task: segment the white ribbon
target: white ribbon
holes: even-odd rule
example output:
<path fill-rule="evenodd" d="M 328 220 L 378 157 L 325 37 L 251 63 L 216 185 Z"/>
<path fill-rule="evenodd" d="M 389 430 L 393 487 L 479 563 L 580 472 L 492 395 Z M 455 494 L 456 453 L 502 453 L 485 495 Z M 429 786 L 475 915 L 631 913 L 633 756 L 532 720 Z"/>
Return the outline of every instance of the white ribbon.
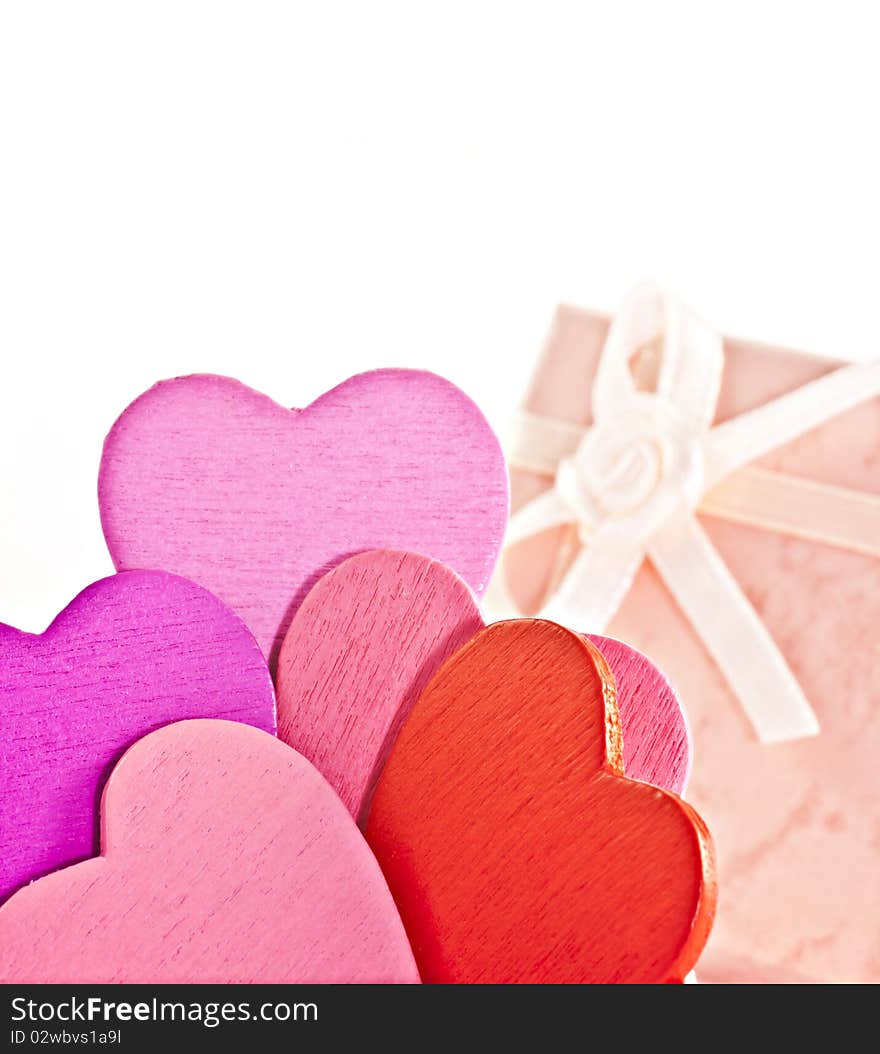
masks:
<path fill-rule="evenodd" d="M 511 465 L 554 476 L 554 486 L 521 508 L 509 522 L 506 547 L 565 523 L 577 526 L 581 549 L 539 615 L 586 632 L 602 632 L 619 607 L 644 557 L 649 557 L 732 687 L 762 742 L 779 742 L 816 734 L 819 726 L 813 710 L 770 635 L 693 514 L 698 511 L 880 556 L 880 498 L 750 466 L 752 461 L 880 392 L 880 363 L 842 367 L 758 408 L 712 428 L 723 367 L 723 340 L 675 300 L 646 285 L 631 293 L 610 329 L 592 388 L 592 426 L 587 429 L 525 413 L 519 417 L 510 455 Z M 484 600 L 491 619 L 520 616 L 505 588 L 501 561 Z M 656 374 L 650 392 L 637 388 L 630 360 L 641 350 Z M 660 335 L 659 355 L 648 358 Z"/>

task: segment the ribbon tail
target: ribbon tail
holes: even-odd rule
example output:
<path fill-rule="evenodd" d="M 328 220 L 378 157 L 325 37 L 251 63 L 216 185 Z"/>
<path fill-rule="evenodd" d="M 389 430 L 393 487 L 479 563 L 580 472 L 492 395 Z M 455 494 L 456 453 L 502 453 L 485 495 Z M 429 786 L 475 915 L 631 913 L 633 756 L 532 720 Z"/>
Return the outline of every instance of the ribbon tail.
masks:
<path fill-rule="evenodd" d="M 751 411 L 746 412 L 713 428 L 706 437 L 704 449 L 706 487 L 710 488 L 734 471 L 824 423 L 835 416 L 880 394 L 880 362 L 840 367 L 814 381 L 810 382 Z"/>
<path fill-rule="evenodd" d="M 740 701 L 760 740 L 765 743 L 788 741 L 818 734 L 819 726 L 815 714 L 783 657 L 757 614 L 697 521 L 689 514 L 682 514 L 665 526 L 650 542 L 647 553 Z"/>
<path fill-rule="evenodd" d="M 549 489 L 530 501 L 510 517 L 505 534 L 504 543 L 505 548 L 540 534 L 547 530 L 573 522 L 573 516 L 571 510 L 563 501 L 555 489 Z"/>
<path fill-rule="evenodd" d="M 586 547 L 581 550 L 555 591 L 537 616 L 566 625 L 573 625 L 581 632 L 601 632 L 617 611 L 644 557 L 644 550 L 638 541 L 625 538 L 600 528 L 589 536 Z M 573 522 L 570 510 L 554 489 L 543 493 L 520 509 L 510 520 L 505 538 L 505 548 L 557 526 Z M 523 616 L 507 589 L 503 552 L 481 603 L 488 622 Z"/>
<path fill-rule="evenodd" d="M 839 487 L 756 467 L 747 467 L 738 470 L 702 497 L 698 510 L 704 514 L 880 558 L 880 496 Z"/>
<path fill-rule="evenodd" d="M 505 534 L 504 545 L 493 575 L 483 596 L 481 606 L 488 623 L 524 616 L 515 602 L 507 587 L 504 560 L 505 551 L 513 545 L 551 529 L 572 522 L 572 514 L 555 489 L 551 488 L 530 501 L 510 517 Z"/>
<path fill-rule="evenodd" d="M 600 530 L 587 539 L 586 546 L 578 555 L 555 592 L 540 613 L 541 617 L 565 625 L 571 626 L 584 633 L 601 633 L 613 617 L 629 589 L 644 558 L 644 551 L 639 543 Z"/>

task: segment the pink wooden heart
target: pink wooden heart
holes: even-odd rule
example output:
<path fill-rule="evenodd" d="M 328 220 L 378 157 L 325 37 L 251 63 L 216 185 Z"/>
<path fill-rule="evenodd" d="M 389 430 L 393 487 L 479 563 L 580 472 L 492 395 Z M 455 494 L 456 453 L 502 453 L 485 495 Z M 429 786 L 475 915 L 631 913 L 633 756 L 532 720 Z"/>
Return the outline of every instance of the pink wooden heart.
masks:
<path fill-rule="evenodd" d="M 405 716 L 442 662 L 484 626 L 479 610 L 467 584 L 445 565 L 411 553 L 379 549 L 351 557 L 323 576 L 310 591 L 292 620 L 280 652 L 277 679 L 279 737 L 312 761 L 334 788 L 362 826 L 376 780 Z"/>
<path fill-rule="evenodd" d="M 407 370 L 382 370 L 354 376 L 302 410 L 288 410 L 233 379 L 202 374 L 161 382 L 134 401 L 120 417 L 105 442 L 99 484 L 101 516 L 109 549 L 117 568 L 157 567 L 184 575 L 212 590 L 246 621 L 272 664 L 295 609 L 320 575 L 357 551 L 387 547 L 413 550 L 443 561 L 457 571 L 478 594 L 484 590 L 500 547 L 507 516 L 507 474 L 499 444 L 479 410 L 458 388 L 433 374 Z"/>
<path fill-rule="evenodd" d="M 102 807 L 102 855 L 45 877 L 13 896 L 0 910 L 0 979 L 5 983 L 171 983 L 418 982 L 418 976 L 404 929 L 379 867 L 353 821 L 329 786 L 306 760 L 273 737 L 244 724 L 199 720 L 173 724 L 138 741 L 115 767 L 106 787 Z"/>
<path fill-rule="evenodd" d="M 373 551 L 350 558 L 322 577 L 309 593 L 293 618 L 280 652 L 277 683 L 279 737 L 309 758 L 330 782 L 360 824 L 364 824 L 375 784 L 405 717 L 442 663 L 484 626 L 477 605 L 466 584 L 448 567 L 416 554 L 392 551 Z M 689 739 L 683 713 L 673 690 L 658 669 L 638 651 L 610 638 L 590 637 L 604 655 L 617 681 L 626 775 L 680 793 L 686 780 L 690 759 Z"/>
<path fill-rule="evenodd" d="M 78 595 L 41 636 L 0 625 L 0 741 L 3 745 L 0 772 L 0 901 L 25 882 L 98 852 L 97 821 L 100 791 L 113 765 L 131 744 L 143 735 L 170 722 L 192 717 L 219 717 L 238 720 L 273 733 L 275 725 L 273 688 L 264 659 L 248 628 L 212 594 L 193 583 L 165 572 L 128 572 L 96 582 Z"/>
<path fill-rule="evenodd" d="M 624 770 L 627 777 L 654 785 L 681 795 L 686 787 L 692 763 L 692 750 L 689 729 L 683 708 L 674 690 L 662 671 L 642 653 L 624 642 L 611 638 L 591 634 L 583 636 L 599 649 L 611 669 L 616 683 L 624 743 Z"/>

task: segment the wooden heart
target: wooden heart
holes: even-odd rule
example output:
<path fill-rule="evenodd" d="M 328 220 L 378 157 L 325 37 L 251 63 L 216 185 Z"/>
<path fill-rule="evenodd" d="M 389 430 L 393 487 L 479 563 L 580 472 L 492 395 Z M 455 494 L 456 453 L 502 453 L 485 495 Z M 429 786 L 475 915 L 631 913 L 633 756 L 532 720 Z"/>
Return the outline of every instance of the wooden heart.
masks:
<path fill-rule="evenodd" d="M 278 736 L 316 765 L 363 827 L 377 777 L 407 714 L 441 664 L 483 628 L 483 621 L 469 587 L 448 567 L 416 554 L 387 550 L 367 552 L 348 559 L 317 581 L 294 616 L 280 651 L 277 679 Z M 687 728 L 677 698 L 662 674 L 644 656 L 619 641 L 594 636 L 617 681 L 627 775 L 679 792 L 685 783 L 690 756 Z"/>
<path fill-rule="evenodd" d="M 407 713 L 441 663 L 484 626 L 475 601 L 464 581 L 443 564 L 412 553 L 377 550 L 353 556 L 319 579 L 295 614 L 280 651 L 277 676 L 279 737 L 314 763 L 363 826 L 377 776 Z"/>
<path fill-rule="evenodd" d="M 98 849 L 97 817 L 101 789 L 114 763 L 141 735 L 183 718 L 220 717 L 246 722 L 271 733 L 275 728 L 274 696 L 269 672 L 257 644 L 245 625 L 212 594 L 191 582 L 163 572 L 127 572 L 96 582 L 76 597 L 41 636 L 0 625 L 0 743 L 4 744 L 0 769 L 0 902 L 18 887 L 50 871 L 93 855 Z"/>
<path fill-rule="evenodd" d="M 107 782 L 102 811 L 102 856 L 52 874 L 18 892 L 0 910 L 0 979 L 5 983 L 183 983 L 418 982 L 418 976 L 401 922 L 377 863 L 340 800 L 307 761 L 273 737 L 249 726 L 221 720 L 180 721 L 144 738 L 125 754 Z"/>
<path fill-rule="evenodd" d="M 680 982 L 694 964 L 709 932 L 716 898 L 710 837 L 692 808 L 668 792 L 623 777 L 619 717 L 611 672 L 598 651 L 581 637 L 549 622 L 524 620 L 491 625 L 448 660 L 413 707 L 379 779 L 366 831 L 400 910 L 424 982 Z"/>
<path fill-rule="evenodd" d="M 583 637 L 598 648 L 609 667 L 616 687 L 616 699 L 620 717 L 623 740 L 624 773 L 631 779 L 645 782 L 680 795 L 686 787 L 692 763 L 692 746 L 685 713 L 676 693 L 662 671 L 642 653 L 624 642 L 611 638 L 590 634 Z"/>
<path fill-rule="evenodd" d="M 287 409 L 232 379 L 202 374 L 159 383 L 136 400 L 119 418 L 105 442 L 99 482 L 101 517 L 108 546 L 117 568 L 157 567 L 186 576 L 212 590 L 246 621 L 272 665 L 295 608 L 320 575 L 357 551 L 387 547 L 413 550 L 438 559 L 455 569 L 479 595 L 484 590 L 499 551 L 507 516 L 507 474 L 499 444 L 477 407 L 457 387 L 430 373 L 406 370 L 381 370 L 352 377 L 301 411 Z"/>

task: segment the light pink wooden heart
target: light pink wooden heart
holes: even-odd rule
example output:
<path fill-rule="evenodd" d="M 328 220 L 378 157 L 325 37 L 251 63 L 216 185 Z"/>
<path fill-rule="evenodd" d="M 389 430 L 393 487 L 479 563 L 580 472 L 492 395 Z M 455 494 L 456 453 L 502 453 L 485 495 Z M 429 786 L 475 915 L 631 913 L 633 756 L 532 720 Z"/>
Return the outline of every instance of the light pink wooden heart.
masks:
<path fill-rule="evenodd" d="M 159 568 L 183 575 L 209 588 L 245 620 L 272 664 L 296 606 L 319 577 L 349 555 L 375 548 L 401 548 L 423 553 L 450 565 L 479 595 L 485 589 L 503 537 L 508 507 L 507 473 L 499 444 L 476 405 L 456 387 L 434 374 L 407 370 L 381 370 L 354 376 L 301 411 L 287 409 L 229 377 L 198 375 L 159 383 L 132 403 L 115 424 L 105 443 L 99 482 L 101 516 L 108 547 L 118 569 Z"/>
<path fill-rule="evenodd" d="M 16 893 L 0 910 L 0 980 L 5 983 L 287 983 L 418 982 L 418 976 L 406 935 L 380 869 L 353 821 L 329 786 L 304 758 L 265 732 L 234 722 L 200 720 L 175 723 L 147 736 L 128 751 L 110 775 L 102 805 L 102 856 L 53 873 Z"/>
<path fill-rule="evenodd" d="M 277 682 L 278 736 L 310 759 L 329 781 L 361 825 L 365 823 L 375 784 L 403 721 L 440 665 L 483 627 L 483 620 L 468 586 L 449 568 L 414 553 L 373 551 L 350 558 L 321 578 L 309 593 L 292 620 L 280 653 Z M 603 653 L 617 681 L 626 775 L 680 793 L 684 787 L 690 762 L 689 736 L 681 707 L 665 677 L 644 655 L 610 638 L 590 637 Z"/>

